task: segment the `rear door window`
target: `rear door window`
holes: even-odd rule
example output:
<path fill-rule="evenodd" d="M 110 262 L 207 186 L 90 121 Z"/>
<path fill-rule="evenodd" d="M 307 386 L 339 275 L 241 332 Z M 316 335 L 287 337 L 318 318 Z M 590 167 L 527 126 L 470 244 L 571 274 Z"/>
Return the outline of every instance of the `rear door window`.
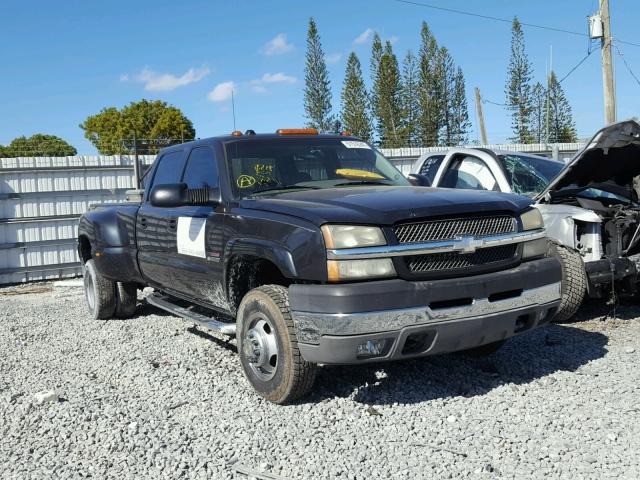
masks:
<path fill-rule="evenodd" d="M 178 183 L 180 178 L 184 163 L 183 152 L 181 151 L 177 151 L 175 152 L 170 152 L 163 155 L 158 161 L 159 162 L 156 168 L 153 181 L 152 186 L 163 184 L 167 184 Z"/>
<path fill-rule="evenodd" d="M 440 186 L 446 188 L 452 188 L 499 191 L 499 187 L 496 180 L 491 171 L 484 161 L 469 154 L 453 160 L 448 167 Z"/>
<path fill-rule="evenodd" d="M 216 160 L 212 151 L 209 147 L 197 147 L 192 150 L 189 156 L 182 181 L 187 184 L 188 188 L 217 188 L 219 184 L 219 178 Z"/>

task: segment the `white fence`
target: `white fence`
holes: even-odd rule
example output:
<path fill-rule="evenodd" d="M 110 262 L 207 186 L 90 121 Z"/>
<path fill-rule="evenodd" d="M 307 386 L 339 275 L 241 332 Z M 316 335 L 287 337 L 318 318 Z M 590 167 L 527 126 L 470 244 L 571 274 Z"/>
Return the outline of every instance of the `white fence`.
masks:
<path fill-rule="evenodd" d="M 125 198 L 125 191 L 133 187 L 133 158 L 125 156 L 73 156 L 68 157 L 10 158 L 0 159 L 0 284 L 14 283 L 79 275 L 80 269 L 76 249 L 77 226 L 79 217 L 87 208 L 89 204 L 103 202 L 122 202 Z M 142 163 L 150 163 L 154 156 L 141 157 Z"/>
<path fill-rule="evenodd" d="M 128 156 L 73 156 L 69 157 L 0 158 L 0 285 L 80 275 L 80 265 L 76 250 L 78 217 L 93 203 L 121 202 L 125 200 L 125 191 L 133 187 L 133 158 Z M 552 147 L 545 145 L 492 145 L 488 148 L 536 153 L 563 159 L 569 158 L 580 148 L 580 144 L 563 144 Z M 444 151 L 441 147 L 425 148 L 407 148 L 383 150 L 384 154 L 405 174 L 409 173 L 412 164 L 422 153 Z M 154 156 L 140 156 L 141 164 L 150 164 Z"/>

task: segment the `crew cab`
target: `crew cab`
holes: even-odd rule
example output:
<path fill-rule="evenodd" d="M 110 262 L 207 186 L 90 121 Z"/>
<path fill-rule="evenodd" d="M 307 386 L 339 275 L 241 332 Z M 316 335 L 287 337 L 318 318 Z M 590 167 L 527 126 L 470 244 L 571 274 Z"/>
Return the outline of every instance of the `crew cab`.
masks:
<path fill-rule="evenodd" d="M 636 178 L 640 173 L 640 125 L 631 119 L 601 129 L 567 165 L 562 162 L 524 153 L 492 150 L 483 148 L 454 148 L 421 156 L 413 166 L 412 172 L 423 177 L 423 183 L 433 187 L 497 191 L 530 196 L 542 215 L 549 237 L 556 243 L 556 251 L 563 268 L 563 296 L 556 320 L 563 321 L 573 316 L 586 295 L 597 298 L 623 293 L 633 294 L 637 293 L 638 273 L 640 266 L 640 210 Z"/>
<path fill-rule="evenodd" d="M 273 403 L 286 403 L 310 392 L 319 364 L 363 364 L 465 350 L 483 353 L 494 351 L 510 337 L 547 323 L 554 315 L 560 302 L 561 266 L 551 254 L 540 214 L 525 197 L 492 192 L 448 191 L 415 187 L 372 146 L 348 135 L 320 135 L 312 129 L 285 129 L 273 134 L 240 133 L 195 141 L 162 149 L 147 174 L 140 203 L 94 206 L 80 218 L 78 248 L 83 263 L 87 306 L 95 319 L 134 315 L 138 289 L 149 285 L 155 290 L 145 301 L 237 340 L 240 363 L 246 377 L 255 390 Z"/>

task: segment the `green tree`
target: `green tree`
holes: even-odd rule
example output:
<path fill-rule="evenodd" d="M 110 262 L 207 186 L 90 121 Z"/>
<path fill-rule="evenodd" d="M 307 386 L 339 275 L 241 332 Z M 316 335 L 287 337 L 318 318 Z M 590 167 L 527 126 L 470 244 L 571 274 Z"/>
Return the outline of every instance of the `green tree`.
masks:
<path fill-rule="evenodd" d="M 378 89 L 379 85 L 378 77 L 383 53 L 383 47 L 381 39 L 378 33 L 375 31 L 372 41 L 372 47 L 370 61 L 370 73 L 371 83 L 370 104 L 372 113 L 375 118 L 379 118 L 379 93 Z M 378 138 L 376 143 L 380 144 L 380 139 Z"/>
<path fill-rule="evenodd" d="M 347 63 L 344 83 L 341 96 L 341 118 L 342 126 L 352 134 L 367 141 L 371 141 L 372 137 L 372 128 L 369 113 L 369 100 L 362 76 L 361 65 L 359 60 L 355 53 L 352 51 L 348 58 Z"/>
<path fill-rule="evenodd" d="M 569 143 L 577 141 L 577 134 L 571 108 L 563 90 L 554 72 L 552 70 L 549 80 L 549 141 L 553 143 Z"/>
<path fill-rule="evenodd" d="M 0 149 L 0 157 L 28 157 L 51 156 L 55 157 L 76 155 L 77 152 L 75 148 L 59 137 L 53 135 L 41 134 L 35 134 L 30 137 L 21 136 L 12 140 L 9 145 Z"/>
<path fill-rule="evenodd" d="M 383 54 L 381 58 L 377 77 L 374 83 L 374 90 L 377 94 L 376 126 L 379 140 L 381 145 L 386 148 L 393 148 L 403 146 L 403 140 L 401 137 L 401 129 L 403 122 L 402 116 L 401 87 L 401 80 L 397 58 L 393 52 L 391 43 L 388 40 L 385 45 Z"/>
<path fill-rule="evenodd" d="M 419 137 L 418 122 L 420 115 L 420 108 L 418 84 L 419 78 L 418 64 L 415 56 L 411 50 L 408 50 L 403 61 L 402 80 L 402 93 L 401 98 L 403 114 L 404 124 L 402 128 L 402 137 L 406 146 L 419 146 Z"/>
<path fill-rule="evenodd" d="M 441 95 L 442 89 L 442 83 L 441 70 L 438 66 L 438 45 L 426 22 L 423 21 L 421 31 L 421 43 L 419 51 L 419 75 L 418 86 L 419 110 L 418 129 L 421 146 L 432 146 L 437 145 L 442 124 L 443 108 Z"/>
<path fill-rule="evenodd" d="M 107 155 L 131 153 L 133 149 L 132 139 L 134 134 L 143 141 L 151 139 L 151 147 L 138 149 L 144 153 L 154 153 L 164 144 L 178 143 L 183 137 L 186 141 L 195 138 L 195 130 L 192 123 L 179 109 L 159 100 L 151 101 L 144 99 L 138 102 L 133 102 L 119 110 L 114 107 L 103 108 L 100 113 L 88 117 L 80 126 L 84 131 L 85 138 L 91 141 L 100 153 Z"/>
<path fill-rule="evenodd" d="M 334 127 L 334 120 L 331 112 L 332 108 L 332 102 L 329 77 L 325 61 L 325 58 L 320 39 L 314 19 L 310 17 L 307 35 L 307 46 L 305 72 L 304 104 L 307 121 L 307 126 L 317 129 L 324 132 L 329 131 Z"/>
<path fill-rule="evenodd" d="M 536 82 L 532 89 L 532 106 L 530 127 L 531 131 L 532 139 L 535 143 L 542 143 L 546 142 L 546 131 L 547 109 L 547 91 L 543 85 L 539 82 Z"/>
<path fill-rule="evenodd" d="M 505 89 L 507 104 L 512 110 L 512 129 L 514 134 L 511 140 L 518 143 L 532 143 L 533 139 L 530 127 L 532 107 L 531 89 L 532 73 L 532 67 L 525 50 L 524 37 L 521 24 L 515 16 L 512 25 L 511 54 L 509 63 L 507 80 Z"/>
<path fill-rule="evenodd" d="M 468 143 L 468 133 L 471 126 L 469 119 L 465 82 L 462 70 L 459 66 L 454 76 L 453 91 L 448 109 L 451 127 L 451 145 L 463 145 Z"/>
<path fill-rule="evenodd" d="M 455 136 L 457 132 L 454 115 L 453 108 L 455 89 L 455 76 L 456 74 L 454 62 L 446 47 L 441 47 L 438 51 L 437 75 L 440 79 L 441 83 L 441 91 L 439 97 L 441 99 L 442 117 L 442 126 L 439 138 L 439 143 L 443 145 L 450 146 L 455 145 Z"/>

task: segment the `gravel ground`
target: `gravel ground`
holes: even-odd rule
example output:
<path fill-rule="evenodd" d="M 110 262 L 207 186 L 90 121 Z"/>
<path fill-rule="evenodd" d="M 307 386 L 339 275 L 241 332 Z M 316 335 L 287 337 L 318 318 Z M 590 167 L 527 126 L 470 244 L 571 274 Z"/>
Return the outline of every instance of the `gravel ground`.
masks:
<path fill-rule="evenodd" d="M 328 478 L 374 479 L 381 478 L 640 478 L 640 318 L 640 306 L 619 306 L 616 319 L 602 319 L 607 308 L 598 303 L 584 308 L 575 324 L 550 326 L 511 340 L 499 353 L 479 361 L 456 354 L 366 368 L 328 367 L 322 369 L 314 394 L 302 403 L 286 407 L 271 405 L 254 395 L 242 375 L 234 344 L 191 328 L 188 323 L 142 304 L 135 319 L 102 322 L 89 320 L 80 288 L 57 288 L 48 283 L 0 290 L 0 479 L 79 478 L 268 478 L 305 479 Z M 59 400 L 39 402 L 36 393 L 54 390 Z"/>

